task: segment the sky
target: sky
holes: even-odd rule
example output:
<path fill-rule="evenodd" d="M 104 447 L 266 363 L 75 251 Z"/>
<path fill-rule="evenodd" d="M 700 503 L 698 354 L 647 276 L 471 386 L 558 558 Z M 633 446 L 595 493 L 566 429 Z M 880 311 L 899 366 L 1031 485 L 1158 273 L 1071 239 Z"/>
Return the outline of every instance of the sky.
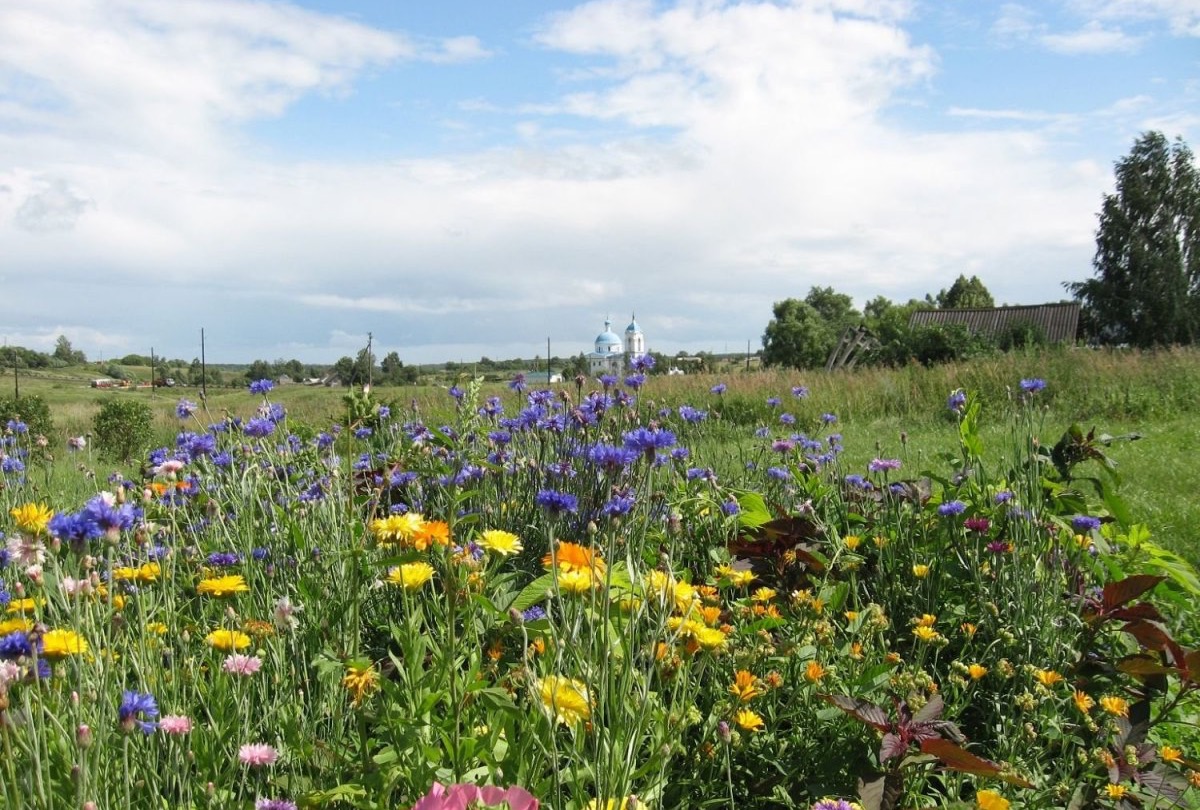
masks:
<path fill-rule="evenodd" d="M 829 285 L 861 305 L 878 295 L 901 302 L 949 287 L 959 274 L 980 276 L 999 304 L 1034 304 L 1065 299 L 1063 283 L 1090 277 L 1098 212 L 1115 164 L 1148 129 L 1196 145 L 1200 137 L 1200 0 L 899 0 L 689 1 L 417 0 L 0 0 L 0 339 L 46 352 L 62 334 L 93 360 L 148 353 L 189 360 L 199 355 L 202 328 L 210 363 L 287 359 L 329 364 L 372 341 L 378 357 L 395 350 L 406 363 L 545 356 L 587 352 L 608 316 L 620 332 L 635 312 L 650 349 L 666 353 L 758 349 L 774 302 Z"/>

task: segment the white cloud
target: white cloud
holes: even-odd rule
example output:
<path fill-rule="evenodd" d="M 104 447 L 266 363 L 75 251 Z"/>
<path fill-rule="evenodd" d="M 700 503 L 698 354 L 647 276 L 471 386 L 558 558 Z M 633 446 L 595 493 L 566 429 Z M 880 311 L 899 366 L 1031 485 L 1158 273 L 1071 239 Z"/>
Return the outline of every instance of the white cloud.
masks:
<path fill-rule="evenodd" d="M 1193 0 L 1070 0 L 1070 6 L 1082 15 L 1095 17 L 1102 20 L 1163 21 L 1167 22 L 1172 33 L 1178 36 L 1200 37 L 1200 4 Z"/>
<path fill-rule="evenodd" d="M 1130 53 L 1137 50 L 1141 46 L 1142 38 L 1129 35 L 1117 28 L 1107 28 L 1097 21 L 1091 21 L 1078 30 L 1065 33 L 1045 34 L 1039 40 L 1048 49 L 1055 52 L 1072 55 L 1080 54 Z"/>

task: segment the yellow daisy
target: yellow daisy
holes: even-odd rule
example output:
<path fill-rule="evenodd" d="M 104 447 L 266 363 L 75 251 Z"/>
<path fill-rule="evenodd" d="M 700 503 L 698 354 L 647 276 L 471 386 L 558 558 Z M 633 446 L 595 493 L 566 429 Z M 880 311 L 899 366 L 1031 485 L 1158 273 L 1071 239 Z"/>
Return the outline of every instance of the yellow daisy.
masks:
<path fill-rule="evenodd" d="M 765 723 L 762 717 L 754 711 L 747 709 L 741 709 L 735 714 L 734 719 L 737 725 L 744 730 L 750 732 L 759 731 L 765 727 Z"/>
<path fill-rule="evenodd" d="M 227 652 L 245 649 L 250 645 L 251 640 L 248 635 L 239 631 L 224 629 L 217 629 L 207 635 L 206 642 L 215 649 Z"/>
<path fill-rule="evenodd" d="M 499 530 L 488 530 L 481 533 L 477 540 L 478 545 L 491 552 L 504 556 L 509 556 L 523 550 L 523 546 L 518 536 L 510 532 Z"/>
<path fill-rule="evenodd" d="M 87 641 L 75 632 L 67 629 L 52 629 L 42 635 L 42 656 L 53 659 L 86 653 L 89 648 Z"/>
<path fill-rule="evenodd" d="M 345 666 L 345 674 L 342 680 L 343 685 L 351 695 L 353 705 L 357 706 L 361 704 L 363 700 L 378 688 L 380 680 L 380 674 L 372 664 L 350 663 Z"/>
<path fill-rule="evenodd" d="M 551 675 L 541 680 L 538 688 L 539 696 L 547 713 L 559 723 L 573 727 L 590 718 L 590 703 L 586 685 L 580 681 Z"/>
<path fill-rule="evenodd" d="M 222 577 L 207 578 L 200 581 L 196 588 L 198 594 L 206 595 L 221 598 L 245 592 L 250 590 L 242 575 L 227 575 Z"/>
<path fill-rule="evenodd" d="M 49 522 L 53 516 L 53 512 L 44 503 L 27 503 L 10 509 L 10 514 L 19 529 L 35 534 L 41 534 L 45 532 Z"/>
<path fill-rule="evenodd" d="M 390 570 L 388 577 L 388 582 L 395 585 L 401 586 L 408 591 L 416 591 L 422 587 L 431 580 L 434 574 L 434 569 L 429 563 L 421 562 L 403 564 Z"/>

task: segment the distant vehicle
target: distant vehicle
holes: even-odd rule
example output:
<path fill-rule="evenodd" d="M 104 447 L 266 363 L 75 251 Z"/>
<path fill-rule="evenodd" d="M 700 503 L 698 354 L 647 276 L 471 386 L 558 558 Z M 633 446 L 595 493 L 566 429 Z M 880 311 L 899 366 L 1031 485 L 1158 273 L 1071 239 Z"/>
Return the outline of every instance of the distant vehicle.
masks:
<path fill-rule="evenodd" d="M 155 387 L 173 387 L 176 385 L 176 381 L 170 377 L 160 378 L 155 381 Z"/>
<path fill-rule="evenodd" d="M 111 388 L 117 386 L 117 381 L 110 378 L 100 378 L 91 380 L 91 388 Z"/>

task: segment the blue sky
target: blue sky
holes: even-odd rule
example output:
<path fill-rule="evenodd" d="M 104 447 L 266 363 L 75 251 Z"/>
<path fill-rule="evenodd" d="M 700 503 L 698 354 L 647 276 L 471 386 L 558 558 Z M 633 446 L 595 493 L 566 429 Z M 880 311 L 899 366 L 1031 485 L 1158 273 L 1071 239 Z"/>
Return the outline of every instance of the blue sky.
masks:
<path fill-rule="evenodd" d="M 322 364 L 357 351 L 371 331 L 379 353 L 395 350 L 407 362 L 513 357 L 584 352 L 608 315 L 622 325 L 635 310 L 652 349 L 665 352 L 757 348 L 774 301 L 829 285 L 863 303 L 878 294 L 902 301 L 947 287 L 959 273 L 979 275 L 1000 303 L 1025 304 L 1063 299 L 1062 283 L 1089 276 L 1097 212 L 1115 161 L 1149 128 L 1195 145 L 1200 127 L 1200 2 L 1196 0 L 1045 0 L 1013 4 L 972 0 L 898 0 L 494 2 L 253 2 L 249 0 L 4 0 L 0 13 L 0 338 L 47 351 L 61 333 L 94 358 L 154 351 L 187 360 L 197 355 L 201 327 L 214 363 L 287 358 Z"/>

